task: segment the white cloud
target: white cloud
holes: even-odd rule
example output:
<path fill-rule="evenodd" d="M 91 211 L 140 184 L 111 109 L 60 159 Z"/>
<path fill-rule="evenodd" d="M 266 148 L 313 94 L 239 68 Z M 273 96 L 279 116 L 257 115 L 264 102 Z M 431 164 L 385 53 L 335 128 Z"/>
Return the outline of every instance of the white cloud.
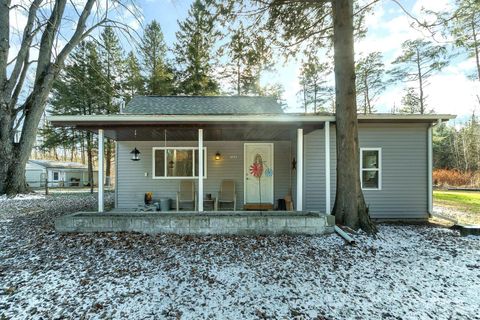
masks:
<path fill-rule="evenodd" d="M 464 74 L 439 74 L 430 78 L 430 85 L 426 88 L 426 92 L 429 97 L 428 105 L 434 108 L 435 112 L 440 113 L 451 113 L 459 115 L 459 116 L 471 114 L 474 109 L 479 107 L 477 99 L 477 94 L 480 94 L 480 86 L 478 82 L 469 80 Z"/>
<path fill-rule="evenodd" d="M 480 93 L 479 84 L 468 79 L 466 75 L 474 69 L 475 63 L 474 59 L 455 59 L 450 66 L 446 68 L 440 73 L 431 77 L 430 84 L 425 90 L 428 97 L 428 105 L 438 113 L 452 113 L 462 116 L 470 114 L 475 107 L 479 107 L 476 95 Z M 374 51 L 379 51 L 383 53 L 385 63 L 388 69 L 389 65 L 401 52 L 401 44 L 407 39 L 428 38 L 429 34 L 425 31 L 420 31 L 410 27 L 413 20 L 397 7 L 387 7 L 385 3 L 379 6 L 380 19 L 371 18 L 367 36 L 356 43 L 356 53 L 368 53 Z M 400 84 L 387 89 L 379 98 L 377 103 L 379 112 L 390 112 L 394 106 L 401 108 L 401 99 L 404 93 L 403 89 L 406 85 Z M 432 18 L 424 15 L 422 9 L 441 11 L 451 9 L 451 0 L 418 0 L 414 4 L 410 12 L 421 21 Z"/>

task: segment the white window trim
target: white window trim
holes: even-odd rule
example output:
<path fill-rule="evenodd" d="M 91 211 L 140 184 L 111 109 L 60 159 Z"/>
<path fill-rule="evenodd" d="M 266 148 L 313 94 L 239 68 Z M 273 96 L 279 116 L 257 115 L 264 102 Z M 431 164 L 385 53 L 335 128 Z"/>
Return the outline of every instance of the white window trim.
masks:
<path fill-rule="evenodd" d="M 360 178 L 361 186 L 362 190 L 382 190 L 382 148 L 371 148 L 367 147 L 369 148 L 360 148 Z M 378 168 L 374 168 L 366 169 L 363 168 L 363 152 L 365 151 L 377 151 L 378 153 Z M 363 171 L 378 171 L 378 188 L 364 188 L 363 185 Z"/>
<path fill-rule="evenodd" d="M 54 171 L 52 171 L 52 180 L 53 182 L 57 182 L 61 181 L 60 172 L 61 171 L 56 170 Z M 59 174 L 58 175 L 58 179 L 55 180 L 55 173 Z"/>
<path fill-rule="evenodd" d="M 195 164 L 195 150 L 198 150 L 198 147 L 153 147 L 152 150 L 152 179 L 167 180 L 185 180 L 198 179 L 198 175 L 196 175 L 195 169 L 196 169 L 194 164 L 193 167 L 193 175 L 191 176 L 180 177 L 162 176 L 155 176 L 155 151 L 158 150 L 193 150 L 193 163 Z M 204 161 L 204 174 L 203 179 L 207 179 L 207 162 L 208 158 L 207 153 L 207 147 L 204 147 L 203 150 L 205 160 Z M 164 168 L 164 172 L 167 173 L 167 168 L 166 153 L 165 155 Z"/>

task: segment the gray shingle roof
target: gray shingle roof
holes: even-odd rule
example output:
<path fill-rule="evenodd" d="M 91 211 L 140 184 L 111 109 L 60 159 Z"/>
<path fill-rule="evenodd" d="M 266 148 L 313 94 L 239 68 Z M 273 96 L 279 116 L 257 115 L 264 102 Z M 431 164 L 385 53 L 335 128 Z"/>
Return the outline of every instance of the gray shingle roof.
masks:
<path fill-rule="evenodd" d="M 150 114 L 173 115 L 188 115 L 229 114 L 276 114 L 283 113 L 282 107 L 275 98 L 269 97 L 228 96 L 136 96 L 127 104 L 122 113 L 129 114 Z"/>

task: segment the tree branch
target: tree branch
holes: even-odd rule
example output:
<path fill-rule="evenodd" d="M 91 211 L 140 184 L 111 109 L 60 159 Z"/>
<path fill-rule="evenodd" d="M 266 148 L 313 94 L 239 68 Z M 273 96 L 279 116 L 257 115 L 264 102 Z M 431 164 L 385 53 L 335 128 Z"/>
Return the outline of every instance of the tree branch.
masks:
<path fill-rule="evenodd" d="M 63 64 L 66 58 L 76 45 L 80 42 L 97 26 L 102 24 L 103 22 L 98 23 L 93 26 L 85 32 L 86 26 L 86 22 L 91 12 L 93 6 L 96 0 L 88 0 L 79 18 L 77 26 L 74 33 L 68 42 L 58 55 L 55 64 L 60 65 L 58 64 Z"/>
<path fill-rule="evenodd" d="M 37 11 L 40 5 L 43 0 L 34 0 L 30 7 L 28 11 L 28 17 L 26 25 L 23 32 L 23 38 L 21 44 L 20 49 L 17 55 L 15 65 L 9 79 L 7 83 L 7 94 L 10 95 L 16 84 L 22 70 L 22 67 L 25 66 L 25 57 L 29 55 L 30 46 L 32 42 L 35 32 L 33 32 L 33 28 L 36 16 Z M 28 62 L 28 56 L 27 59 Z"/>

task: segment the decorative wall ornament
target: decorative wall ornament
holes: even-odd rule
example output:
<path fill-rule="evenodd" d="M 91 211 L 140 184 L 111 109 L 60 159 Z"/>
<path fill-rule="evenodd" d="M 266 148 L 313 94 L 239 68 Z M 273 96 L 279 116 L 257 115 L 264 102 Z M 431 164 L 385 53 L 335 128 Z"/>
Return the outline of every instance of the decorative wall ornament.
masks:
<path fill-rule="evenodd" d="M 268 177 L 272 177 L 273 175 L 273 169 L 267 166 L 261 155 L 257 153 L 254 157 L 254 162 L 250 165 L 249 170 L 250 168 L 250 174 L 254 177 L 258 179 L 258 188 L 260 204 L 262 204 L 261 182 L 261 179 L 263 176 Z"/>
<path fill-rule="evenodd" d="M 270 167 L 266 169 L 265 172 L 265 176 L 267 177 L 271 177 L 273 176 L 273 172 L 272 167 L 271 169 Z"/>
<path fill-rule="evenodd" d="M 250 167 L 250 174 L 258 179 L 259 200 L 260 204 L 262 203 L 261 186 L 261 178 L 263 174 L 263 160 L 260 154 L 257 153 L 254 157 L 254 159 L 253 163 Z"/>

